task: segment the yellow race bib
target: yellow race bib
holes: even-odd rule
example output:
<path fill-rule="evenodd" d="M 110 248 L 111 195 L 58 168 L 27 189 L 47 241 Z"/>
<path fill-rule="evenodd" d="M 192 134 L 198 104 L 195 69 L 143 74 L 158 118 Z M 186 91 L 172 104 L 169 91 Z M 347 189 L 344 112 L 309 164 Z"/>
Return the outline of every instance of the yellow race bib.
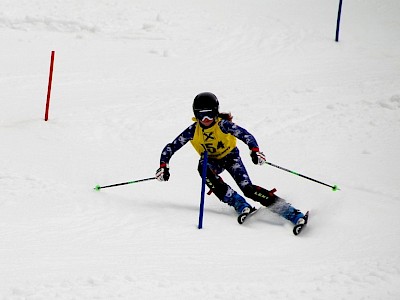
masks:
<path fill-rule="evenodd" d="M 218 124 L 223 119 L 218 118 L 215 124 L 209 128 L 202 128 L 198 120 L 193 138 L 191 141 L 192 145 L 195 149 L 200 155 L 207 150 L 209 158 L 220 159 L 230 153 L 236 146 L 236 137 L 230 134 L 223 133 Z"/>

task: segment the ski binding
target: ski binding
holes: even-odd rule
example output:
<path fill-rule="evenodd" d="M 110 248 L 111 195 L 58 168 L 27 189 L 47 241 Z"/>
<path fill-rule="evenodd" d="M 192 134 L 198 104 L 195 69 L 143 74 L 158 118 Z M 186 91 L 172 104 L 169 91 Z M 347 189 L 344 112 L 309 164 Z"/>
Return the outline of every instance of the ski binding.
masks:
<path fill-rule="evenodd" d="M 293 234 L 295 235 L 299 235 L 301 232 L 306 226 L 308 222 L 308 219 L 309 211 L 307 211 L 303 218 L 305 222 L 303 223 L 298 224 L 294 226 L 293 230 Z"/>
<path fill-rule="evenodd" d="M 237 220 L 239 224 L 243 224 L 247 217 L 248 217 L 254 214 L 254 213 L 258 211 L 258 209 L 254 207 L 251 207 L 250 212 L 246 213 L 243 213 L 238 216 Z"/>

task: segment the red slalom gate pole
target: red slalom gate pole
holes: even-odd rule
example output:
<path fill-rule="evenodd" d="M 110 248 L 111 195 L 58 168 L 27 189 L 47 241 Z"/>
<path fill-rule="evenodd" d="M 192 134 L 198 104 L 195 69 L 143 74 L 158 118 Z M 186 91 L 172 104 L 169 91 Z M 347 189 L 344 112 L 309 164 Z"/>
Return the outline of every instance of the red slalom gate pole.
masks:
<path fill-rule="evenodd" d="M 54 61 L 55 51 L 52 51 L 51 54 L 51 58 L 49 75 L 48 88 L 46 105 L 45 116 L 45 121 L 48 121 L 48 115 L 49 111 L 50 99 L 52 83 L 53 71 Z"/>

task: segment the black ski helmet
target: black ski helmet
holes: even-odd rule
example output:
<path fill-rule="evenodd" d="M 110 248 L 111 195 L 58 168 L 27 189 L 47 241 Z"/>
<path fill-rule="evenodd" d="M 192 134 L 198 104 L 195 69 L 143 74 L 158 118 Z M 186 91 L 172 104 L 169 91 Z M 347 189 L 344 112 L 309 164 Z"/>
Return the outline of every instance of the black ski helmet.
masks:
<path fill-rule="evenodd" d="M 196 118 L 200 120 L 205 116 L 213 118 L 217 117 L 219 113 L 219 102 L 217 98 L 213 93 L 208 92 L 204 92 L 199 94 L 194 98 L 193 105 L 193 111 Z"/>

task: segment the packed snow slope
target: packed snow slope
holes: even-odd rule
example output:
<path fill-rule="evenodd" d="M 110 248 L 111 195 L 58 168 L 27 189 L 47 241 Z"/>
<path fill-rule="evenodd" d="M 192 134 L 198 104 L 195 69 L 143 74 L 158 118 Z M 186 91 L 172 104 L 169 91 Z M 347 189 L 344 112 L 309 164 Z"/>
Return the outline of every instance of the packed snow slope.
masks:
<path fill-rule="evenodd" d="M 0 299 L 394 299 L 400 299 L 400 159 L 400 2 L 396 0 L 344 0 L 339 44 L 334 42 L 338 1 L 318 0 L 170 0 L 86 0 L 61 1 L 57 0 L 1 0 L 0 5 L 0 293 Z M 242 156 L 254 183 L 269 189 L 277 188 L 279 195 L 303 211 L 310 210 L 310 224 L 301 236 L 293 236 L 290 224 L 264 208 L 243 226 L 237 224 L 235 211 L 212 195 L 206 197 L 203 229 L 197 229 L 201 182 L 197 169 L 198 156 L 189 143 L 171 159 L 171 180 L 166 183 L 151 181 L 95 191 L 93 187 L 152 177 L 157 169 L 161 150 L 192 122 L 192 101 L 196 93 L 210 90 L 219 97 L 222 111 L 231 111 L 235 122 L 254 134 L 270 162 L 341 188 L 337 191 L 272 167 L 252 165 L 246 145 L 239 143 Z M 49 122 L 43 121 L 51 50 L 56 52 Z M 237 189 L 227 173 L 222 173 L 223 178 Z"/>

